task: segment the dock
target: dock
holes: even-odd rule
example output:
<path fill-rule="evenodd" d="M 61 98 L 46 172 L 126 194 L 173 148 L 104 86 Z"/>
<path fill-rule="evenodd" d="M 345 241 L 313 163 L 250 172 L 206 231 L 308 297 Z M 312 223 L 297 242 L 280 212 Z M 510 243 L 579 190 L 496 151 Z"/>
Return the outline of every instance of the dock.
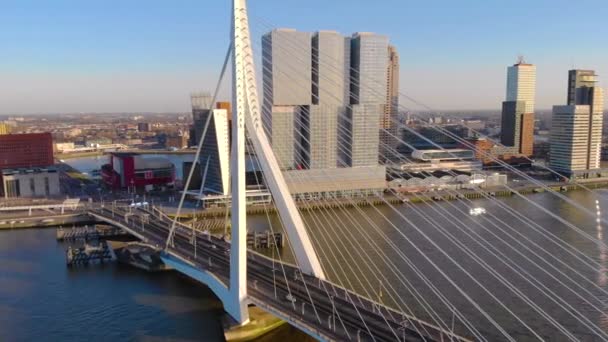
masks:
<path fill-rule="evenodd" d="M 68 267 L 93 264 L 98 263 L 112 262 L 116 260 L 116 255 L 112 249 L 105 241 L 101 241 L 96 245 L 85 243 L 84 247 L 76 248 L 69 246 L 66 252 L 66 263 Z"/>
<path fill-rule="evenodd" d="M 76 241 L 93 241 L 103 239 L 125 236 L 129 234 L 118 228 L 105 225 L 94 225 L 92 226 L 76 227 L 74 226 L 70 229 L 66 229 L 62 227 L 58 228 L 56 232 L 56 239 L 59 241 L 67 241 L 71 242 Z"/>
<path fill-rule="evenodd" d="M 284 248 L 285 241 L 282 233 L 278 232 L 273 234 L 269 231 L 262 233 L 247 233 L 247 248 L 261 249 L 276 248 L 274 247 Z"/>
<path fill-rule="evenodd" d="M 165 265 L 160 257 L 160 251 L 154 249 L 147 245 L 137 242 L 125 243 L 114 241 L 109 241 L 110 245 L 115 252 L 117 259 L 119 263 L 127 264 L 136 268 L 149 272 L 171 271 L 171 268 Z"/>

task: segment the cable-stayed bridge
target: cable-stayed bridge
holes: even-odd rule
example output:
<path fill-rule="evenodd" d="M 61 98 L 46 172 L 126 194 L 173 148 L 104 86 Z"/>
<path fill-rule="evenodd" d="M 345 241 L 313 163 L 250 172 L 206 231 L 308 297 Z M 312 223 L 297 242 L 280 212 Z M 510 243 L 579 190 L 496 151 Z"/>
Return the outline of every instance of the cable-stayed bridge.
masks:
<path fill-rule="evenodd" d="M 259 307 L 285 320 L 312 336 L 322 340 L 391 341 L 464 340 L 451 332 L 399 312 L 326 280 L 302 273 L 299 267 L 272 259 L 249 250 L 247 257 L 247 300 Z M 225 303 L 231 296 L 227 287 L 230 279 L 230 242 L 179 224 L 175 229 L 172 246 L 163 252 L 163 260 L 174 269 L 208 285 Z M 89 210 L 89 214 L 99 221 L 122 228 L 151 246 L 159 249 L 168 237 L 172 220 L 155 208 L 149 210 L 141 208 L 97 206 Z"/>
<path fill-rule="evenodd" d="M 253 39 L 245 0 L 234 0 L 230 44 L 218 86 L 231 60 L 233 108 L 231 166 L 231 208 L 226 208 L 225 221 L 231 220 L 231 233 L 228 241 L 177 221 L 188 191 L 183 192 L 174 220 L 156 208 L 118 207 L 98 203 L 83 209 L 96 219 L 122 228 L 162 252 L 163 259 L 175 269 L 209 286 L 223 302 L 225 310 L 240 324 L 248 322 L 247 305 L 253 304 L 284 319 L 308 334 L 321 340 L 410 341 L 476 340 L 484 341 L 553 340 L 608 340 L 606 307 L 608 250 L 602 228 L 606 221 L 599 206 L 606 196 L 582 184 L 576 184 L 596 201 L 589 204 L 551 189 L 547 184 L 495 159 L 496 163 L 559 201 L 560 205 L 551 206 L 537 198 L 523 195 L 512 185 L 505 186 L 519 206 L 512 206 L 477 188 L 472 188 L 487 205 L 488 213 L 473 219 L 469 213 L 479 205 L 451 188 L 442 190 L 456 201 L 434 204 L 432 194 L 416 193 L 411 196 L 422 204 L 390 202 L 381 192 L 353 199 L 331 193 L 314 199 L 318 205 L 302 202 L 296 207 L 267 136 L 271 129 L 261 102 L 274 91 L 267 83 L 258 81 L 257 73 L 267 68 L 269 57 L 259 52 L 261 43 Z M 287 263 L 278 250 L 275 259 L 246 249 L 247 218 L 245 214 L 245 152 L 254 156 L 256 184 L 268 187 L 277 217 L 267 207 L 263 216 L 270 230 L 282 230 L 287 234 L 290 259 Z M 286 40 L 281 49 L 288 62 L 272 71 L 286 78 L 285 91 L 295 93 L 311 86 L 293 75 L 300 64 L 310 63 L 303 47 L 296 41 Z M 340 82 L 345 73 L 323 57 L 324 72 L 311 80 L 315 87 Z M 314 143 L 310 123 L 297 116 L 299 130 L 294 130 L 293 142 L 301 152 Z M 341 134 L 350 135 L 356 124 L 363 124 L 370 132 L 379 127 L 373 120 L 361 122 L 344 112 L 335 119 L 346 123 L 333 127 Z M 383 148 L 379 159 L 412 162 L 392 146 L 379 141 Z M 439 125 L 428 124 L 430 128 L 470 148 L 475 147 Z M 352 142 L 337 140 L 335 147 L 339 155 L 353 150 Z M 292 175 L 304 186 L 315 187 L 315 180 L 297 172 Z M 382 87 L 371 86 L 367 93 L 380 97 L 384 96 Z M 302 169 L 311 169 L 310 156 L 300 155 Z M 412 129 L 413 134 L 438 149 L 443 148 Z M 385 129 L 384 133 L 407 145 L 394 130 Z M 266 32 L 274 27 L 261 19 L 259 31 Z M 345 88 L 346 95 L 359 103 L 359 94 Z M 344 94 L 323 94 L 338 103 Z M 319 170 L 316 177 L 332 177 L 331 171 Z M 195 159 L 199 161 L 204 139 L 200 139 Z M 194 166 L 185 182 L 187 191 L 192 179 Z M 348 167 L 348 161 L 338 159 L 338 167 Z M 419 104 L 404 93 L 400 98 Z M 545 167 L 547 172 L 560 177 L 558 172 Z M 411 129 L 393 121 L 406 131 Z M 210 126 L 207 120 L 203 135 Z"/>
<path fill-rule="evenodd" d="M 535 210 L 533 215 L 525 215 L 480 190 L 478 194 L 497 210 L 472 223 L 464 219 L 475 204 L 451 189 L 445 190 L 459 200 L 459 205 L 431 206 L 426 213 L 414 205 L 408 205 L 409 213 L 405 213 L 378 193 L 371 197 L 382 206 L 374 205 L 369 198 L 371 210 L 365 211 L 355 203 L 351 212 L 346 212 L 343 204 L 350 199 L 331 194 L 317 199 L 331 209 L 316 210 L 296 206 L 269 140 L 272 131 L 262 99 L 271 98 L 275 89 L 267 82 L 258 82 L 257 72 L 267 72 L 273 57 L 259 52 L 261 43 L 252 39 L 246 0 L 234 0 L 230 45 L 213 99 L 214 103 L 227 66 L 232 61 L 232 146 L 230 166 L 232 207 L 225 217 L 231 221 L 231 243 L 205 235 L 176 221 L 187 194 L 182 193 L 175 220 L 145 223 L 140 237 L 163 248 L 166 262 L 182 272 L 208 285 L 224 303 L 225 310 L 240 324 L 248 322 L 247 304 L 254 303 L 320 340 L 508 340 L 607 340 L 608 335 L 602 323 L 607 317 L 603 300 L 608 294 L 603 284 L 590 279 L 588 273 L 604 274 L 606 260 L 590 257 L 562 236 L 535 221 L 534 215 L 543 215 L 586 242 L 607 250 L 600 227 L 604 222 L 598 201 L 594 210 L 562 194 L 491 155 L 485 155 L 507 170 L 546 191 L 598 224 L 598 235 L 593 235 L 574 224 L 557 211 L 521 194 L 511 186 L 504 186 L 519 200 Z M 287 235 L 293 264 L 265 257 L 246 250 L 247 219 L 245 213 L 245 151 L 253 156 L 261 178 L 255 180 L 270 190 L 281 228 Z M 346 70 L 357 82 L 343 93 L 312 94 L 318 104 L 329 99 L 339 102 L 343 95 L 351 98 L 350 110 L 338 114 L 336 128 L 338 135 L 352 135 L 355 129 L 374 135 L 379 125 L 372 115 L 355 115 L 370 98 L 382 98 L 386 95 L 380 79 L 370 78 L 365 86 L 361 81 L 363 71 Z M 295 93 L 311 87 L 309 83 L 297 77 L 298 66 L 312 63 L 300 42 L 287 39 L 279 52 L 289 62 L 271 70 L 285 79 L 283 91 Z M 316 131 L 308 120 L 296 114 L 292 141 L 303 169 L 312 169 L 311 156 L 305 152 L 314 142 Z M 345 72 L 313 44 L 318 69 L 325 70 L 311 77 L 312 86 L 319 88 L 341 82 Z M 381 141 L 379 160 L 409 161 L 392 146 Z M 338 156 L 358 152 L 357 141 L 338 139 L 334 144 Z M 474 149 L 469 143 L 439 126 L 431 125 L 438 132 Z M 300 183 L 314 187 L 314 180 L 295 173 Z M 383 129 L 384 133 L 406 145 L 394 130 Z M 108 209 L 101 209 L 93 214 L 110 221 Z M 419 261 L 413 261 L 404 247 L 419 254 Z M 199 159 L 205 139 L 201 139 L 194 160 Z M 443 148 L 412 130 L 416 135 L 438 149 Z M 349 161 L 339 158 L 337 167 L 349 167 Z M 428 194 L 414 195 L 428 205 Z M 193 167 L 186 180 L 187 191 L 194 171 Z M 578 184 L 585 191 L 601 198 L 583 184 Z M 261 20 L 264 32 L 274 28 Z M 331 177 L 331 172 L 320 170 L 321 177 Z M 277 229 L 266 212 L 270 229 Z M 446 229 L 445 222 L 449 222 L 457 231 Z M 418 223 L 411 220 L 414 214 L 422 218 Z M 358 239 L 348 228 L 360 231 Z M 339 235 L 330 231 L 344 226 Z M 560 176 L 559 172 L 546 168 L 548 172 Z M 203 131 L 203 137 L 209 126 L 209 118 Z M 447 296 L 446 288 L 457 295 Z M 399 95 L 416 104 L 409 96 Z M 333 128 L 333 119 L 325 123 Z M 130 224 L 124 227 L 136 233 Z M 371 238 L 372 232 L 382 240 Z"/>

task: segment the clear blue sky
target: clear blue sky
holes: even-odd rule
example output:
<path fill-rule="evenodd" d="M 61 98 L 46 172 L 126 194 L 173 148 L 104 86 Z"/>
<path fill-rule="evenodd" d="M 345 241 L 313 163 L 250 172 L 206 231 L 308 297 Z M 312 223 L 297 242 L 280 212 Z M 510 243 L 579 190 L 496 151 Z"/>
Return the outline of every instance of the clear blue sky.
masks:
<path fill-rule="evenodd" d="M 0 114 L 61 112 L 158 111 L 188 111 L 190 91 L 212 89 L 228 43 L 230 0 L 0 0 Z M 538 68 L 537 93 L 538 109 L 565 102 L 565 85 L 567 70 L 573 67 L 595 69 L 601 76 L 602 86 L 608 85 L 608 0 L 436 0 L 420 1 L 398 0 L 249 0 L 251 23 L 256 38 L 271 25 L 309 31 L 331 29 L 347 34 L 357 31 L 372 31 L 388 35 L 401 53 L 401 91 L 437 109 L 498 109 L 504 96 L 506 68 L 521 53 Z"/>

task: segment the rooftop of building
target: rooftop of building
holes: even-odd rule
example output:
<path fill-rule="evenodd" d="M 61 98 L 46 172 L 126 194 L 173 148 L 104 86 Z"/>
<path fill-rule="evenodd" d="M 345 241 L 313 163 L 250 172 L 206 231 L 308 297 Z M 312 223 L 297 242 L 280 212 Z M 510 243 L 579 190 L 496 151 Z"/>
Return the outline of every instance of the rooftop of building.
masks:
<path fill-rule="evenodd" d="M 168 159 L 160 157 L 144 158 L 138 155 L 138 158 L 134 158 L 134 166 L 135 170 L 163 169 L 171 168 L 175 167 Z"/>
<path fill-rule="evenodd" d="M 120 158 L 124 158 L 133 157 L 135 170 L 163 169 L 168 168 L 172 168 L 175 166 L 168 159 L 161 157 L 144 157 L 138 153 L 130 152 L 112 152 L 111 155 Z"/>
<path fill-rule="evenodd" d="M 39 173 L 56 173 L 57 169 L 54 167 L 32 167 L 28 168 L 12 168 L 2 169 L 1 171 L 2 175 L 26 174 Z"/>

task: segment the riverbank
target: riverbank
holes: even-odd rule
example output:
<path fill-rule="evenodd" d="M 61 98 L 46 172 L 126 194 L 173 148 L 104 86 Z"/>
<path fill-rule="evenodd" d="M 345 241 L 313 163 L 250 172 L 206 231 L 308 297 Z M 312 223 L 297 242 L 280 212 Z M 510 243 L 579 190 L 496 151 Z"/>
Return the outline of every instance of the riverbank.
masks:
<path fill-rule="evenodd" d="M 489 197 L 512 197 L 516 192 L 523 195 L 545 192 L 545 188 L 535 184 L 519 185 L 511 184 L 510 189 L 505 186 L 481 189 L 444 190 L 412 193 L 401 193 L 397 195 L 386 193 L 381 197 L 341 198 L 329 200 L 301 201 L 296 202 L 296 206 L 303 211 L 312 211 L 327 208 L 343 208 L 362 207 L 388 204 L 399 204 L 403 202 L 418 203 L 425 202 L 464 199 L 477 199 Z M 224 208 L 208 208 L 204 210 L 191 209 L 180 212 L 179 219 L 213 219 L 210 228 L 223 228 L 225 217 L 231 214 Z M 569 183 L 550 183 L 544 184 L 550 189 L 557 192 L 563 192 L 580 190 L 584 187 L 591 189 L 604 188 L 608 187 L 608 178 L 594 180 L 586 180 L 577 184 Z M 277 212 L 273 203 L 262 205 L 248 205 L 246 214 L 255 215 Z M 164 208 L 163 211 L 169 216 L 173 218 L 176 214 L 173 208 Z"/>
<path fill-rule="evenodd" d="M 108 154 L 116 152 L 127 153 L 134 153 L 144 155 L 185 155 L 194 154 L 197 152 L 191 149 L 179 150 L 174 151 L 163 149 L 147 150 L 149 149 L 123 149 L 125 150 L 111 151 L 107 151 L 101 150 L 81 152 L 63 153 L 55 153 L 54 157 L 59 160 L 66 160 L 80 158 L 92 157 L 108 155 Z"/>
<path fill-rule="evenodd" d="M 148 154 L 159 155 L 157 154 L 168 155 L 174 154 L 179 155 L 195 154 L 197 150 L 189 149 L 178 150 L 172 151 L 174 150 L 158 149 L 124 149 L 117 152 L 126 153 L 134 153 L 143 155 Z M 115 151 L 106 151 L 102 154 L 109 154 Z"/>
<path fill-rule="evenodd" d="M 78 226 L 91 225 L 98 223 L 88 216 L 81 213 L 58 215 L 53 216 L 45 215 L 27 216 L 27 212 L 23 212 L 26 216 L 11 215 L 13 216 L 5 215 L 0 215 L 0 231 L 4 230 L 25 229 L 49 228 Z"/>
<path fill-rule="evenodd" d="M 248 307 L 250 322 L 242 326 L 231 325 L 227 322 L 232 320 L 226 315 L 224 318 L 224 334 L 226 342 L 239 342 L 254 341 L 287 323 L 271 314 L 266 312 L 259 308 L 254 306 Z"/>
<path fill-rule="evenodd" d="M 65 153 L 57 153 L 54 155 L 55 159 L 61 160 L 65 160 L 79 158 L 91 157 L 98 156 L 102 156 L 105 154 L 104 151 L 91 151 L 87 152 L 83 152 Z"/>

